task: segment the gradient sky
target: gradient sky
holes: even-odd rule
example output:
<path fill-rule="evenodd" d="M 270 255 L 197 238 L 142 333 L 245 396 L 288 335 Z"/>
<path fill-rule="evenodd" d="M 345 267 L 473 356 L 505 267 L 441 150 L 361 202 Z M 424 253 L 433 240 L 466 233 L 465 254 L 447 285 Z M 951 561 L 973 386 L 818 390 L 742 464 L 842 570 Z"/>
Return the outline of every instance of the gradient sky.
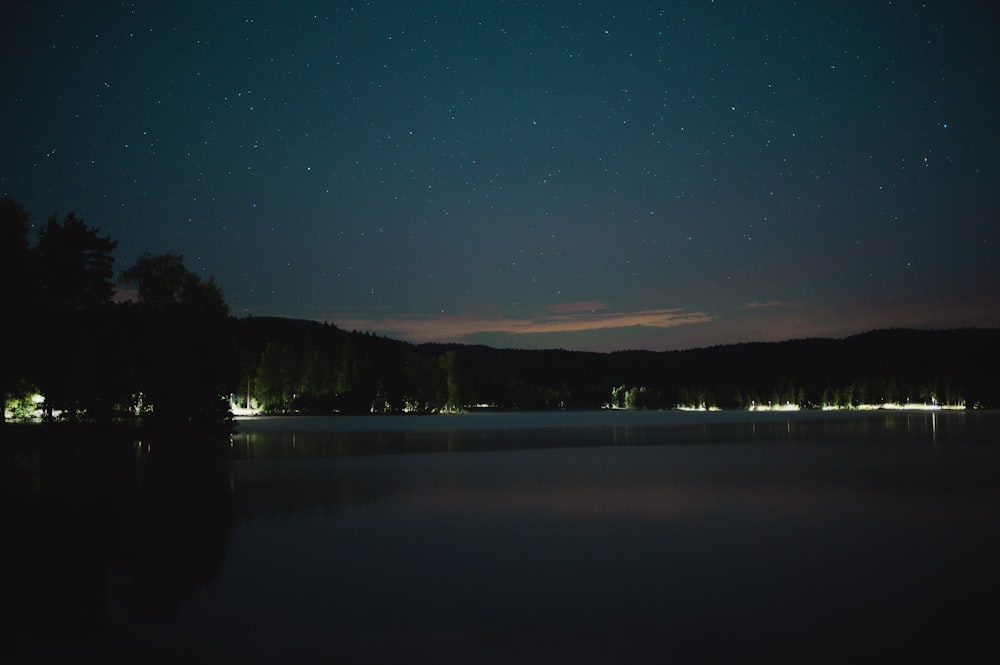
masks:
<path fill-rule="evenodd" d="M 0 190 L 26 206 L 36 222 L 72 211 L 118 242 L 116 270 L 128 268 L 143 251 L 182 253 L 189 268 L 219 280 L 233 313 L 315 319 L 412 341 L 459 341 L 513 347 L 676 349 L 730 342 L 844 335 L 888 326 L 1000 326 L 1000 134 L 996 130 L 1000 38 L 990 3 L 945 1 L 737 2 L 461 2 L 246 2 L 5 2 L 3 12 Z"/>

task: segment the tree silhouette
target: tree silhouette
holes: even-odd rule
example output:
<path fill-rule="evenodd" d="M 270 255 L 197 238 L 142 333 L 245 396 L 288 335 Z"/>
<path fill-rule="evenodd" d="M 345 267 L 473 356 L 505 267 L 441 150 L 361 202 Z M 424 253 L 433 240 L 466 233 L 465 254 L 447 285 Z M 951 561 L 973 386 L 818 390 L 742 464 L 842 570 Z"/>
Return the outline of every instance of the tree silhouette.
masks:
<path fill-rule="evenodd" d="M 291 392 L 286 382 L 289 356 L 291 349 L 288 345 L 283 346 L 275 342 L 269 342 L 261 356 L 255 382 L 257 400 L 265 412 L 281 412 L 288 409 L 291 401 Z"/>
<path fill-rule="evenodd" d="M 31 259 L 28 236 L 30 215 L 22 206 L 10 197 L 3 197 L 0 201 L 0 281 L 4 288 L 5 323 L 0 324 L 0 396 L 0 425 L 5 421 L 5 407 L 7 399 L 25 391 L 30 369 L 28 362 L 30 338 L 27 325 L 31 317 Z"/>
<path fill-rule="evenodd" d="M 35 341 L 35 372 L 39 390 L 45 395 L 47 416 L 51 419 L 54 409 L 61 409 L 66 419 L 75 420 L 86 412 L 107 411 L 102 405 L 109 397 L 101 388 L 96 376 L 113 363 L 104 353 L 109 349 L 101 342 L 107 338 L 107 317 L 98 314 L 98 310 L 109 307 L 113 293 L 113 251 L 117 244 L 107 236 L 100 236 L 98 228 L 88 226 L 71 212 L 60 223 L 54 214 L 49 217 L 47 224 L 39 230 L 38 244 L 33 255 L 35 284 L 32 326 L 28 326 Z"/>
<path fill-rule="evenodd" d="M 62 312 L 77 311 L 100 306 L 109 303 L 114 292 L 113 277 L 113 252 L 117 244 L 107 236 L 98 236 L 99 229 L 86 226 L 83 220 L 70 213 L 59 223 L 56 215 L 50 216 L 46 226 L 40 229 L 37 251 L 37 260 L 40 279 L 38 297 L 45 306 Z"/>
<path fill-rule="evenodd" d="M 121 284 L 137 289 L 137 299 L 133 306 L 136 312 L 138 340 L 133 349 L 139 374 L 138 386 L 150 411 L 146 420 L 164 426 L 188 424 L 209 425 L 229 420 L 228 404 L 225 397 L 237 372 L 235 349 L 230 332 L 228 309 L 221 290 L 213 278 L 203 280 L 185 268 L 182 256 L 171 253 L 156 256 L 146 253 L 121 275 Z"/>

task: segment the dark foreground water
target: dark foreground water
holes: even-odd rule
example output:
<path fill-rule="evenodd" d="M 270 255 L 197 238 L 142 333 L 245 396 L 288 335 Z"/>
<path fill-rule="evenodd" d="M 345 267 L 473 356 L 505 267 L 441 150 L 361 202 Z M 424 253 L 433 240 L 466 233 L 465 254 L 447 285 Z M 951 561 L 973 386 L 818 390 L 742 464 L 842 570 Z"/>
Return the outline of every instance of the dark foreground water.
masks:
<path fill-rule="evenodd" d="M 1000 654 L 1000 413 L 884 414 L 489 414 L 412 418 L 244 420 L 227 454 L 205 455 L 142 445 L 122 453 L 13 453 L 4 457 L 4 581 L 5 639 L 0 659 L 7 662 L 298 663 L 630 663 L 770 661 L 799 662 L 996 662 Z"/>

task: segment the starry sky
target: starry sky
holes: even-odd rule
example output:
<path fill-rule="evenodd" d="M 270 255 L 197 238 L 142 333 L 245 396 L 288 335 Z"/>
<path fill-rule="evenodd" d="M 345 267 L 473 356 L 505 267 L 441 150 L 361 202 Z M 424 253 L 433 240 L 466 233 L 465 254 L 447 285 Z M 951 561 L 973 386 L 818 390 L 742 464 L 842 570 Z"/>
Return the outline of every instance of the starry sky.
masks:
<path fill-rule="evenodd" d="M 35 224 L 72 211 L 117 241 L 116 270 L 125 270 L 143 251 L 181 253 L 189 269 L 219 281 L 233 314 L 313 319 L 405 340 L 480 343 L 501 347 L 597 350 L 686 348 L 734 342 L 845 335 L 890 326 L 933 328 L 1000 325 L 1000 134 L 996 130 L 1000 37 L 990 3 L 956 1 L 520 2 L 509 0 L 298 2 L 40 2 L 3 2 L 0 191 L 27 207 Z"/>

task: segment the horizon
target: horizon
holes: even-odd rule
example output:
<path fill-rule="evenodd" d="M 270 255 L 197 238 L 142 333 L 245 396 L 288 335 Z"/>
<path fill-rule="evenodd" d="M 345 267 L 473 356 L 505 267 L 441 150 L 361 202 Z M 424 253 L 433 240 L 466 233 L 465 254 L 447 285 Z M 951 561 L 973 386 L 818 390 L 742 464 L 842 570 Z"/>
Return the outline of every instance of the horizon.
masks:
<path fill-rule="evenodd" d="M 719 347 L 758 344 L 777 344 L 810 341 L 842 341 L 852 338 L 871 334 L 891 332 L 944 333 L 962 331 L 1000 331 L 1000 327 L 994 326 L 917 327 L 896 326 L 867 329 L 838 336 L 822 336 L 794 337 L 766 340 L 758 340 L 752 339 L 695 346 L 660 349 L 636 348 L 619 348 L 608 350 L 592 350 L 561 347 L 535 346 L 497 346 L 482 342 L 472 341 L 411 341 L 372 330 L 344 328 L 334 322 L 259 314 L 259 315 L 248 314 L 241 316 L 229 314 L 238 320 L 255 319 L 273 319 L 308 322 L 323 325 L 330 325 L 346 333 L 374 336 L 419 347 L 424 346 L 444 346 L 481 347 L 499 351 L 526 351 L 582 353 L 591 353 L 605 355 L 636 352 L 663 353 L 703 350 Z"/>
<path fill-rule="evenodd" d="M 741 337 L 742 327 L 734 331 L 727 329 L 711 331 L 707 335 L 700 329 L 678 331 L 667 337 L 656 328 L 636 325 L 627 338 L 641 341 L 635 346 L 613 346 L 614 341 L 607 341 L 610 335 L 601 335 L 602 327 L 576 332 L 544 332 L 548 325 L 543 321 L 538 325 L 539 331 L 531 331 L 531 321 L 515 321 L 514 326 L 519 332 L 509 332 L 489 328 L 498 321 L 462 316 L 457 318 L 466 325 L 446 326 L 447 321 L 413 320 L 414 326 L 408 329 L 403 321 L 394 321 L 384 328 L 366 327 L 372 320 L 340 320 L 302 319 L 335 325 L 344 330 L 368 333 L 414 344 L 443 344 L 480 345 L 498 349 L 557 350 L 603 353 L 613 353 L 621 351 L 680 351 L 749 343 L 775 343 L 811 339 L 841 339 L 886 330 L 912 330 L 930 332 L 964 329 L 997 329 L 1000 324 L 986 325 L 958 322 L 940 325 L 919 322 L 898 323 L 905 318 L 891 318 L 882 325 L 859 327 L 817 325 L 813 327 L 796 324 L 797 335 L 783 332 L 783 320 L 769 320 L 766 333 Z M 442 337 L 429 336 L 427 323 L 436 324 Z"/>
<path fill-rule="evenodd" d="M 543 5 L 385 2 L 373 5 L 303 2 L 291 7 L 238 3 L 101 8 L 52 2 L 19 3 L 7 13 L 10 38 L 0 45 L 7 67 L 0 77 L 9 98 L 1 149 L 0 192 L 24 205 L 37 228 L 50 213 L 73 213 L 118 242 L 116 269 L 128 269 L 144 252 L 181 254 L 193 273 L 216 278 L 234 314 L 326 321 L 407 341 L 609 352 L 619 349 L 671 350 L 756 341 L 845 336 L 879 328 L 1000 327 L 1000 229 L 995 191 L 1000 178 L 1000 135 L 994 129 L 1000 47 L 988 7 L 931 1 L 918 6 L 851 1 L 832 6 L 807 4 L 599 2 Z"/>

